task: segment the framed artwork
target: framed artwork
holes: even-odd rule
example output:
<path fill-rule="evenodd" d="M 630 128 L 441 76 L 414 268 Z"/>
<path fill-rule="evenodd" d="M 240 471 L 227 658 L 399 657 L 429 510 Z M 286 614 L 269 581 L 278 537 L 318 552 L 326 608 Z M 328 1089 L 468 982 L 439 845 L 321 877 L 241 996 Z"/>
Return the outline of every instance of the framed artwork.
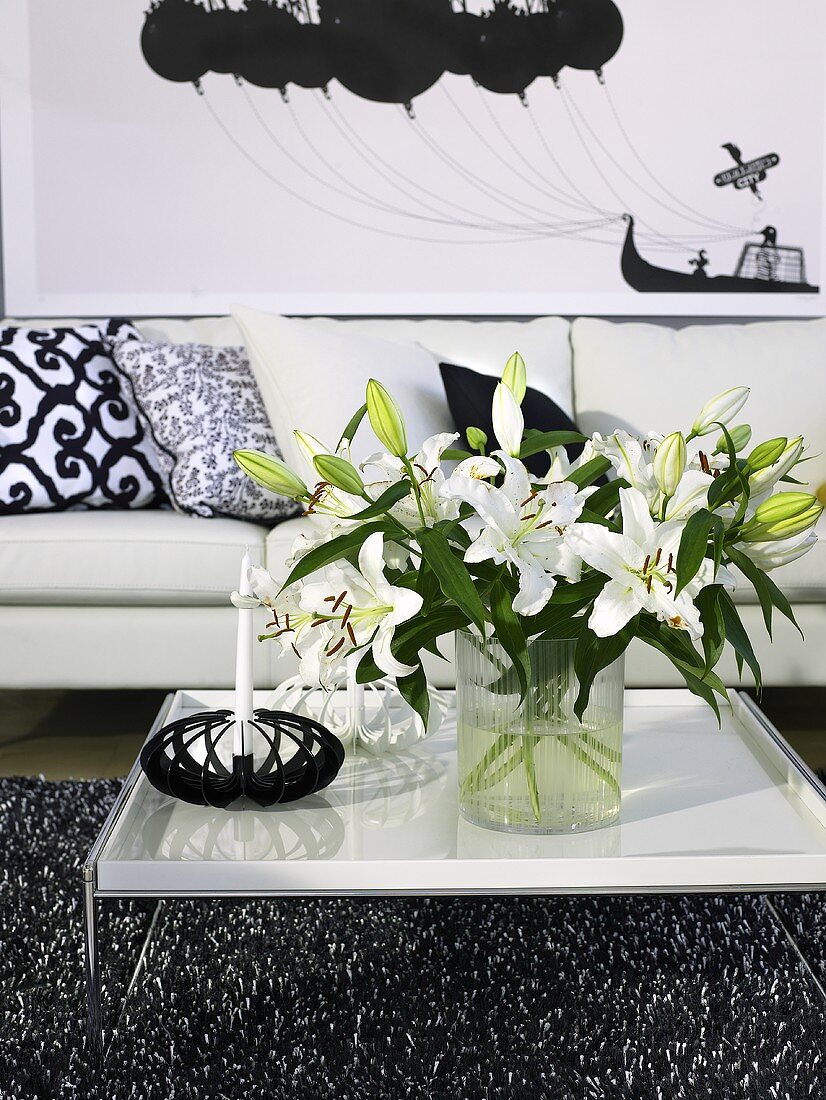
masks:
<path fill-rule="evenodd" d="M 18 0 L 0 0 L 0 155 L 6 312 L 22 316 L 223 313 L 234 301 L 293 314 L 547 314 L 822 315 L 824 310 L 824 134 L 826 130 L 826 9 L 820 0 L 795 0 L 794 16 L 769 0 L 385 0 Z"/>

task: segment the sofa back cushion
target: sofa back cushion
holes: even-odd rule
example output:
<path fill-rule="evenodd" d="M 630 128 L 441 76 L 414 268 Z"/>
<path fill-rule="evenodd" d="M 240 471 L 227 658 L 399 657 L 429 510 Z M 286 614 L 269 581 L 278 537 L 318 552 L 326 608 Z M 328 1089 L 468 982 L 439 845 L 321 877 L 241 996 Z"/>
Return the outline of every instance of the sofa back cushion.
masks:
<path fill-rule="evenodd" d="M 586 434 L 621 427 L 634 432 L 687 430 L 707 398 L 735 385 L 751 386 L 750 399 L 737 421 L 752 424 L 755 442 L 781 435 L 792 437 L 803 433 L 813 457 L 795 474 L 815 488 L 826 479 L 826 320 L 732 324 L 694 325 L 676 330 L 656 324 L 579 318 L 572 325 L 574 385 L 577 423 Z"/>
<path fill-rule="evenodd" d="M 573 415 L 573 396 L 569 321 L 558 317 L 545 317 L 532 320 L 472 321 L 449 319 L 412 320 L 404 318 L 356 319 L 338 320 L 326 318 L 297 319 L 294 324 L 312 331 L 326 331 L 329 335 L 367 336 L 399 345 L 419 344 L 429 352 L 433 360 L 459 363 L 476 371 L 498 377 L 510 355 L 518 349 L 526 361 L 530 385 L 548 396 L 568 415 Z M 232 316 L 189 318 L 151 318 L 137 321 L 135 325 L 145 340 L 183 344 L 196 343 L 222 347 L 235 346 L 244 342 L 240 329 Z M 441 405 L 444 399 L 440 381 L 435 381 L 434 399 Z M 410 431 L 411 443 L 421 442 Z M 282 370 L 290 370 L 289 364 L 283 364 Z"/>
<path fill-rule="evenodd" d="M 574 410 L 571 371 L 570 322 L 560 317 L 545 317 L 527 321 L 469 321 L 450 319 L 411 320 L 402 318 L 337 320 L 328 318 L 299 319 L 298 324 L 344 334 L 369 336 L 400 344 L 421 344 L 438 360 L 460 363 L 476 371 L 498 376 L 512 352 L 519 350 L 526 362 L 530 384 L 548 395 L 570 416 Z M 242 342 L 240 331 L 233 317 L 204 317 L 187 320 L 164 318 L 140 320 L 136 325 L 146 340 L 202 343 L 217 346 L 230 346 Z"/>
<path fill-rule="evenodd" d="M 430 434 L 451 430 L 452 422 L 438 368 L 439 359 L 453 359 L 484 373 L 499 375 L 513 350 L 520 350 L 528 362 L 532 385 L 548 393 L 566 412 L 571 408 L 570 359 L 567 323 L 553 318 L 526 323 L 442 321 L 290 319 L 238 307 L 235 317 L 239 318 L 253 367 L 278 440 L 289 464 L 300 462 L 290 430 L 297 426 L 319 437 L 325 444 L 333 447 L 348 419 L 363 401 L 367 379 L 375 376 L 389 388 L 406 414 L 409 444 L 414 449 Z M 367 428 L 358 433 L 352 456 L 359 461 L 379 447 Z"/>

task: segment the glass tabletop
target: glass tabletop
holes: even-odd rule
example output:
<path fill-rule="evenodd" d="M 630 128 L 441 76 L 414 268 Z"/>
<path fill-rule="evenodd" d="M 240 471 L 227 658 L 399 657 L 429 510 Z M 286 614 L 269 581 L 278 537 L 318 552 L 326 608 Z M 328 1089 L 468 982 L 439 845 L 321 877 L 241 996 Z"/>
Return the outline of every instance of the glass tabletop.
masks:
<path fill-rule="evenodd" d="M 517 835 L 481 828 L 462 819 L 457 806 L 455 728 L 451 715 L 438 734 L 411 749 L 387 756 L 349 755 L 334 783 L 319 793 L 287 806 L 219 810 L 188 805 L 156 791 L 138 768 L 129 777 L 125 796 L 100 843 L 95 859 L 98 893 L 168 895 L 480 892 L 535 893 L 580 891 L 785 888 L 826 886 L 826 806 L 823 789 L 752 703 L 736 693 L 719 729 L 712 711 L 685 691 L 629 691 L 626 698 L 622 811 L 618 825 L 566 836 Z M 232 705 L 230 692 L 178 692 L 163 721 L 199 710 Z"/>

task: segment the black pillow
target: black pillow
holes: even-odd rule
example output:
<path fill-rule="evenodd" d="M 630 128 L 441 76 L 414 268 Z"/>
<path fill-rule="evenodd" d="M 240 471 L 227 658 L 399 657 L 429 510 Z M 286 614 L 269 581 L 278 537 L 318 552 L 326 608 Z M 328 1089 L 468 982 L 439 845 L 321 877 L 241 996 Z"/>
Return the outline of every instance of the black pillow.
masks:
<path fill-rule="evenodd" d="M 456 428 L 464 436 L 468 427 L 478 427 L 487 434 L 491 449 L 495 444 L 491 412 L 493 396 L 499 379 L 464 367 L 440 362 L 440 370 L 450 411 Z M 543 431 L 580 431 L 574 422 L 550 397 L 528 386 L 522 405 L 526 427 Z M 545 451 L 525 459 L 525 464 L 531 473 L 539 478 L 547 473 L 551 461 Z M 571 460 L 579 456 L 583 448 L 583 443 L 566 445 L 566 452 Z"/>

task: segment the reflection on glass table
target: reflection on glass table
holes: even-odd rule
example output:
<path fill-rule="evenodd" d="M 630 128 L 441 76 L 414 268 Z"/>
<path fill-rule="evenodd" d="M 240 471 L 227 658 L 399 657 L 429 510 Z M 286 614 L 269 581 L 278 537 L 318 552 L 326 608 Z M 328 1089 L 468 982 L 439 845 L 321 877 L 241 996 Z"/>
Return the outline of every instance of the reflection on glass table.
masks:
<path fill-rule="evenodd" d="M 141 830 L 144 858 L 155 860 L 297 860 L 334 858 L 344 841 L 345 827 L 341 816 L 322 795 L 313 795 L 304 800 L 302 806 L 269 810 L 251 807 L 241 810 L 205 808 L 178 803 L 161 806 L 147 819 Z"/>

